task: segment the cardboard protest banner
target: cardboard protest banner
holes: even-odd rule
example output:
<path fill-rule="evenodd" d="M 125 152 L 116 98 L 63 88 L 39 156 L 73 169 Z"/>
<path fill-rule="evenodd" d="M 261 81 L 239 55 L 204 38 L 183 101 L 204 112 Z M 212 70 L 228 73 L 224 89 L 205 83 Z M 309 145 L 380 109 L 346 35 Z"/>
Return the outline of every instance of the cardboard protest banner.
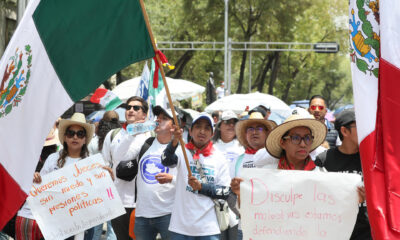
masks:
<path fill-rule="evenodd" d="M 115 186 L 108 172 L 100 167 L 105 164 L 101 154 L 97 154 L 42 176 L 42 184 L 34 184 L 30 191 L 27 201 L 38 224 L 43 234 L 45 239 L 64 239 L 124 214 L 125 211 Z"/>
<path fill-rule="evenodd" d="M 298 171 L 289 171 L 265 169 L 243 169 L 244 182 L 240 185 L 241 201 L 241 224 L 245 240 L 265 240 L 269 239 L 280 240 L 294 240 L 298 239 L 317 240 L 342 240 L 350 238 L 358 214 L 358 198 L 357 187 L 361 182 L 361 176 L 356 174 Z"/>

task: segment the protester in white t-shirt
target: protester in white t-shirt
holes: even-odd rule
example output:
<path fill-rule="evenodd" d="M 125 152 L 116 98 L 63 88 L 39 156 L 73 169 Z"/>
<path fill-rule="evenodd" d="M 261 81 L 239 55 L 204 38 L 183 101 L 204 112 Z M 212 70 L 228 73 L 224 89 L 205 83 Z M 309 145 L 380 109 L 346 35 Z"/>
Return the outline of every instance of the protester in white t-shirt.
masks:
<path fill-rule="evenodd" d="M 244 148 L 239 142 L 236 137 L 235 128 L 236 123 L 238 122 L 238 118 L 236 114 L 231 110 L 227 110 L 222 113 L 221 120 L 216 124 L 214 136 L 213 136 L 212 140 L 215 148 L 222 152 L 228 161 L 230 165 L 230 175 L 232 179 L 234 177 L 235 161 L 238 157 L 240 155 L 244 153 Z"/>
<path fill-rule="evenodd" d="M 124 106 L 126 109 L 125 116 L 126 120 L 121 129 L 114 129 L 107 134 L 103 144 L 102 154 L 105 161 L 107 163 L 112 167 L 114 174 L 116 173 L 116 168 L 121 161 L 130 160 L 134 159 L 137 157 L 141 147 L 150 134 L 146 133 L 135 135 L 131 143 L 130 151 L 126 152 L 118 152 L 117 149 L 121 141 L 128 134 L 125 130 L 128 124 L 136 123 L 145 121 L 149 107 L 146 101 L 142 97 L 134 96 L 129 98 Z M 135 186 L 134 181 L 127 181 L 117 178 L 113 181 L 115 185 L 126 211 L 126 213 L 116 218 L 111 220 L 113 229 L 118 240 L 130 240 L 129 232 L 130 216 L 135 207 Z"/>
<path fill-rule="evenodd" d="M 155 106 L 153 110 L 154 115 L 157 116 L 156 122 L 159 123 L 155 129 L 156 137 L 150 137 L 142 146 L 140 152 L 141 155 L 139 160 L 133 164 L 137 166 L 136 187 L 137 193 L 135 215 L 135 221 L 134 232 L 137 240 L 155 240 L 157 235 L 160 234 L 162 239 L 170 239 L 170 233 L 168 229 L 175 195 L 176 172 L 176 168 L 169 168 L 162 165 L 161 160 L 161 155 L 172 138 L 172 131 L 174 124 L 171 109 L 164 109 L 160 106 Z M 117 151 L 120 152 L 128 152 L 134 136 L 128 136 L 121 141 Z M 132 166 L 130 172 L 136 172 Z M 118 174 L 121 166 L 116 169 Z"/>
<path fill-rule="evenodd" d="M 64 147 L 61 151 L 51 154 L 47 159 L 43 167 L 40 172 L 35 172 L 34 177 L 34 183 L 41 183 L 41 176 L 57 170 L 66 166 L 74 163 L 84 158 L 88 157 L 89 153 L 87 147 L 87 146 L 91 140 L 94 133 L 94 125 L 86 123 L 84 114 L 80 113 L 75 113 L 69 120 L 63 119 L 60 121 L 59 128 L 59 139 L 61 143 Z M 93 235 L 93 228 L 85 233 L 90 240 Z M 104 166 L 102 167 L 111 173 L 110 174 L 113 179 L 114 177 L 111 168 Z M 67 239 L 74 239 L 72 237 Z M 17 239 L 21 239 L 18 236 Z"/>
<path fill-rule="evenodd" d="M 211 140 L 213 132 L 213 122 L 210 116 L 206 113 L 202 113 L 193 120 L 190 132 L 192 139 L 189 143 L 185 145 L 185 149 L 192 174 L 192 176 L 188 178 L 188 172 L 183 153 L 180 147 L 177 151 L 178 144 L 178 140 L 182 135 L 182 130 L 176 127 L 174 131 L 174 139 L 169 143 L 162 156 L 162 161 L 163 165 L 177 168 L 177 178 L 175 199 L 169 229 L 172 233 L 172 239 L 195 239 L 192 237 L 198 237 L 205 240 L 219 240 L 220 230 L 216 215 L 212 198 L 217 198 L 217 194 L 211 194 L 206 190 L 214 189 L 213 193 L 215 193 L 216 186 L 228 187 L 230 181 L 228 164 L 222 153 L 215 149 Z M 219 191 L 223 194 L 227 191 Z"/>
<path fill-rule="evenodd" d="M 238 121 L 237 115 L 231 110 L 227 110 L 222 112 L 221 119 L 215 126 L 215 131 L 214 135 L 212 139 L 215 148 L 223 153 L 225 157 L 229 164 L 230 172 L 230 177 L 233 178 L 235 173 L 235 166 L 236 160 L 238 156 L 244 153 L 244 147 L 240 145 L 239 141 L 237 140 L 235 130 L 235 126 Z M 233 239 L 236 240 L 237 236 L 237 230 L 238 220 L 236 215 L 230 210 L 229 228 L 221 233 L 221 240 L 229 240 Z"/>
<path fill-rule="evenodd" d="M 239 141 L 245 148 L 245 153 L 239 156 L 235 161 L 234 176 L 239 177 L 241 176 L 241 172 L 243 168 L 252 168 L 256 167 L 255 160 L 263 159 L 267 159 L 274 162 L 274 158 L 270 157 L 268 153 L 262 152 L 262 154 L 258 154 L 259 151 L 264 148 L 266 139 L 269 133 L 277 124 L 273 121 L 269 120 L 265 120 L 263 116 L 260 112 L 252 112 L 248 118 L 244 120 L 239 121 L 236 125 L 235 132 L 236 130 L 236 135 Z M 238 233 L 238 239 L 241 239 L 242 233 L 240 224 L 239 222 Z"/>

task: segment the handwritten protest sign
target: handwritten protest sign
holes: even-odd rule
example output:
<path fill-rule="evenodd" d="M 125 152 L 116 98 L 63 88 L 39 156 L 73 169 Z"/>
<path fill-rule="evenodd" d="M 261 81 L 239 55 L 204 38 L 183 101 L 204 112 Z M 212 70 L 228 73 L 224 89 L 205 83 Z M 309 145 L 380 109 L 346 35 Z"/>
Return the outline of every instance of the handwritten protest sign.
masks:
<path fill-rule="evenodd" d="M 74 235 L 92 227 L 98 225 L 125 213 L 123 206 L 117 191 L 108 172 L 100 167 L 104 163 L 101 154 L 96 154 L 43 176 L 41 184 L 34 184 L 27 199 L 28 203 L 45 239 L 64 239 Z"/>
<path fill-rule="evenodd" d="M 288 239 L 293 240 L 297 239 L 318 240 L 346 240 L 350 238 L 356 219 L 358 211 L 358 199 L 357 186 L 361 181 L 361 177 L 356 174 L 335 173 L 300 171 L 287 171 L 264 169 L 243 169 L 244 182 L 241 183 L 241 220 L 244 239 L 261 240 L 271 239 L 278 240 Z"/>

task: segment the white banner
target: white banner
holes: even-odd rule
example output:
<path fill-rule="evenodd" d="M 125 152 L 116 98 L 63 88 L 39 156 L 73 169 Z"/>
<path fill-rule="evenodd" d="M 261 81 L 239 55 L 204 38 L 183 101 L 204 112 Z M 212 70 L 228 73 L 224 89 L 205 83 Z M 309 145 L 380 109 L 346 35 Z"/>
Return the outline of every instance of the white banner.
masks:
<path fill-rule="evenodd" d="M 124 214 L 125 211 L 115 186 L 108 172 L 100 167 L 104 163 L 101 154 L 97 154 L 42 176 L 42 184 L 35 184 L 30 191 L 27 200 L 34 216 L 43 234 L 45 239 L 64 239 Z"/>
<path fill-rule="evenodd" d="M 252 168 L 254 169 L 243 169 L 244 182 L 241 183 L 241 223 L 245 240 L 264 240 L 268 239 L 281 240 L 293 240 L 297 239 L 312 240 L 346 240 L 350 238 L 358 214 L 358 199 L 357 186 L 361 181 L 361 177 L 356 174 L 334 173 L 302 171 L 288 171 Z"/>

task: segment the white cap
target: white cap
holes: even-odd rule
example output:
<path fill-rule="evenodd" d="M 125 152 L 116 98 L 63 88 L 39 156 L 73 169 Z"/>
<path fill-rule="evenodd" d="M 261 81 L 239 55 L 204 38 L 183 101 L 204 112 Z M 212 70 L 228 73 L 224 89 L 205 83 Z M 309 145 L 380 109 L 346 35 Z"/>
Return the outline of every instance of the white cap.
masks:
<path fill-rule="evenodd" d="M 222 112 L 221 120 L 227 120 L 234 119 L 238 120 L 238 118 L 236 114 L 231 110 L 227 110 Z"/>
<path fill-rule="evenodd" d="M 191 124 L 192 128 L 193 126 L 197 121 L 201 119 L 205 119 L 208 120 L 209 123 L 212 128 L 213 126 L 213 121 L 211 117 L 208 113 L 204 112 L 202 112 L 194 118 L 192 122 L 192 126 Z"/>

